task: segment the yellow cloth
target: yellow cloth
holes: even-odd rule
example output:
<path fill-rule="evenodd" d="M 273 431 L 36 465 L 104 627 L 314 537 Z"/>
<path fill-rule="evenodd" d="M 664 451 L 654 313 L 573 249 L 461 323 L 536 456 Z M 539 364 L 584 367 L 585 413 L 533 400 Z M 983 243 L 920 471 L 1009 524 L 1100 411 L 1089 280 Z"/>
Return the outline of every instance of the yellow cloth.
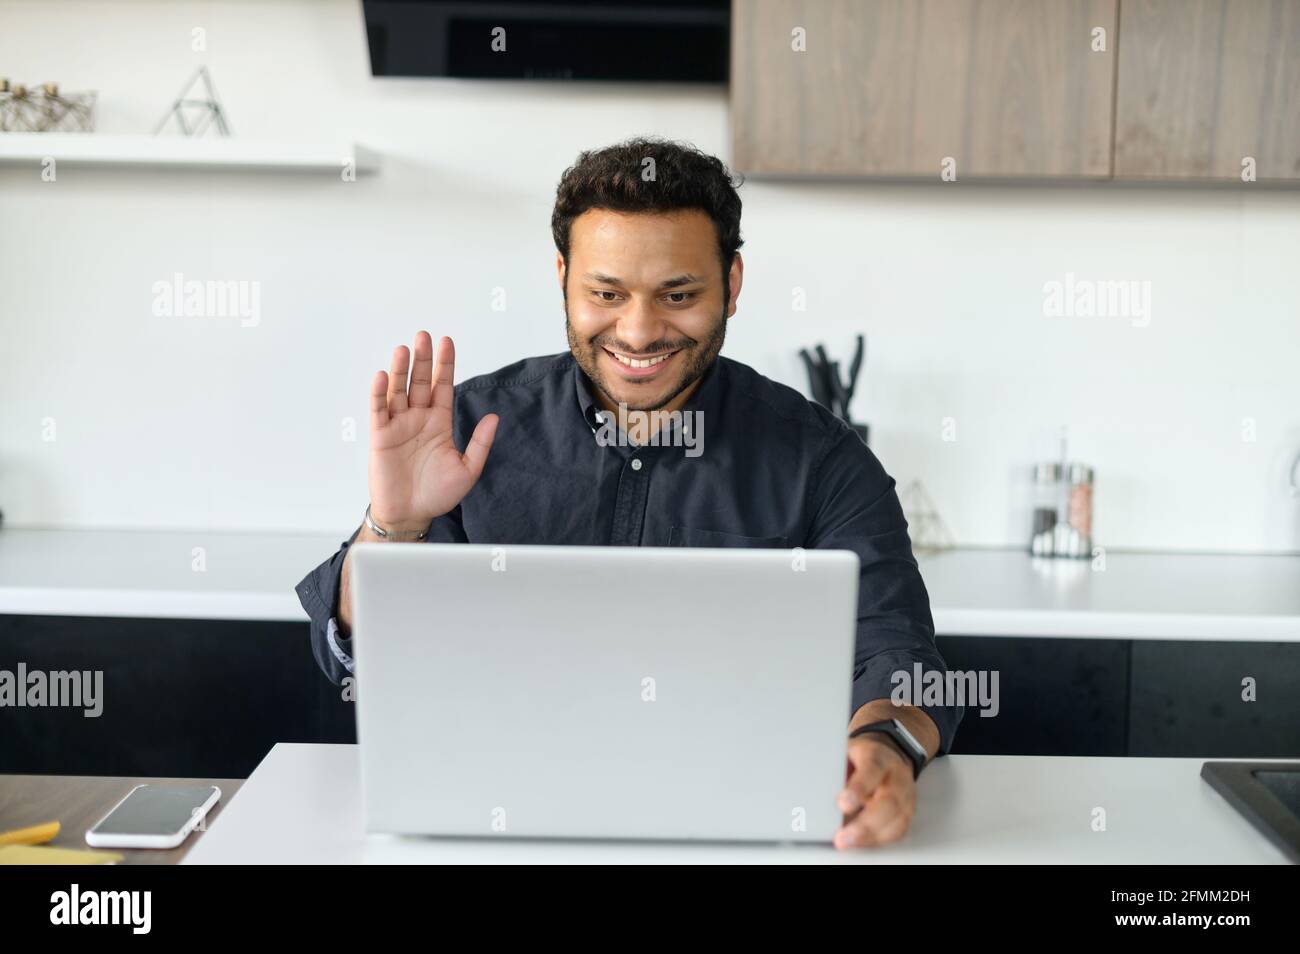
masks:
<path fill-rule="evenodd" d="M 112 852 L 76 850 L 39 845 L 12 845 L 0 847 L 0 865 L 66 865 L 109 864 L 123 861 L 123 856 Z"/>

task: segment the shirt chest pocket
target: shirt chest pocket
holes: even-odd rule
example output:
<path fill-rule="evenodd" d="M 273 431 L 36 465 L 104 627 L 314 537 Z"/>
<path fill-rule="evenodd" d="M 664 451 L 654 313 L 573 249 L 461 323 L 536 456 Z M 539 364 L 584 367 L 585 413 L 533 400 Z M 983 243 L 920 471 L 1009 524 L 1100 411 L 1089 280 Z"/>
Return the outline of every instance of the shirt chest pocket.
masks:
<path fill-rule="evenodd" d="M 673 526 L 670 530 L 668 543 L 670 547 L 725 548 L 786 548 L 788 545 L 786 536 L 756 537 L 718 531 Z"/>

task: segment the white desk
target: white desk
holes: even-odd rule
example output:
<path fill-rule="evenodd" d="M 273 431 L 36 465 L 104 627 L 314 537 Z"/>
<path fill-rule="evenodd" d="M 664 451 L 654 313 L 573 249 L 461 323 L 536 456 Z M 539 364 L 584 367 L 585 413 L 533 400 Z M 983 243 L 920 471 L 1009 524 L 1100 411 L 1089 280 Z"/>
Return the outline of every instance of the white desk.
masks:
<path fill-rule="evenodd" d="M 272 750 L 183 863 L 187 864 L 434 863 L 1109 863 L 1285 863 L 1285 857 L 1198 777 L 1202 760 L 986 756 L 951 756 L 930 765 L 922 779 L 918 814 L 905 841 L 889 848 L 840 852 L 828 846 L 547 842 L 516 840 L 403 838 L 362 834 L 357 747 L 280 743 Z M 1106 809 L 1107 831 L 1097 833 L 1090 828 L 1094 806 Z"/>

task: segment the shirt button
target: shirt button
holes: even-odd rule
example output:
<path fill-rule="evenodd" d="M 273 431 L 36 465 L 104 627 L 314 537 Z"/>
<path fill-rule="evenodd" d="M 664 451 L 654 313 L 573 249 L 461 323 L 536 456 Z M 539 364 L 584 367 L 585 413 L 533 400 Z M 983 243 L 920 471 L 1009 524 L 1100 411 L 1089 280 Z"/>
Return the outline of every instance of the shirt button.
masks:
<path fill-rule="evenodd" d="M 634 458 L 631 462 L 631 466 L 634 471 L 640 471 L 642 468 L 642 460 Z"/>

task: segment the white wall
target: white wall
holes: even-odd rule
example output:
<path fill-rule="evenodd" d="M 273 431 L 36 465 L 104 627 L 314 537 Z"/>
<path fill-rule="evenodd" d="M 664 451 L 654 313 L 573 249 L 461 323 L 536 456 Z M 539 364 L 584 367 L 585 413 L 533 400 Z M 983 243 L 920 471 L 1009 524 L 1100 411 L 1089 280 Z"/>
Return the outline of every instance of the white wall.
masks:
<path fill-rule="evenodd" d="M 208 63 L 238 136 L 284 141 L 358 139 L 386 152 L 384 172 L 351 184 L 326 176 L 60 169 L 56 183 L 41 183 L 32 169 L 0 168 L 0 505 L 13 526 L 351 530 L 365 505 L 365 402 L 370 375 L 420 327 L 457 338 L 462 376 L 565 347 L 547 218 L 556 178 L 580 149 L 644 132 L 687 139 L 728 156 L 726 93 L 716 89 L 371 79 L 358 0 L 278 2 L 0 2 L 0 62 L 13 80 L 99 89 L 101 132 L 149 131 L 198 62 Z M 872 425 L 874 448 L 902 487 L 919 476 L 962 544 L 1020 543 L 1027 463 L 1054 452 L 1057 427 L 1069 424 L 1073 454 L 1098 467 L 1096 534 L 1105 546 L 1205 550 L 1300 549 L 1300 502 L 1287 494 L 1286 469 L 1300 444 L 1300 191 L 915 185 L 751 182 L 744 187 L 747 280 L 726 353 L 804 389 L 796 348 L 820 340 L 843 354 L 860 328 L 870 335 L 870 354 L 855 410 Z M 262 320 L 155 318 L 152 285 L 179 271 L 191 278 L 260 281 Z M 1043 283 L 1065 277 L 1152 282 L 1152 319 L 1044 317 Z M 361 422 L 356 443 L 340 439 L 341 419 Z M 207 53 L 190 50 L 192 28 L 206 29 Z M 508 311 L 491 310 L 492 288 L 506 288 Z M 807 311 L 792 311 L 793 288 L 806 289 Z M 57 440 L 42 440 L 44 418 L 55 419 Z M 1242 440 L 1243 418 L 1254 418 L 1256 440 Z M 957 440 L 943 441 L 943 419 L 954 419 Z"/>

